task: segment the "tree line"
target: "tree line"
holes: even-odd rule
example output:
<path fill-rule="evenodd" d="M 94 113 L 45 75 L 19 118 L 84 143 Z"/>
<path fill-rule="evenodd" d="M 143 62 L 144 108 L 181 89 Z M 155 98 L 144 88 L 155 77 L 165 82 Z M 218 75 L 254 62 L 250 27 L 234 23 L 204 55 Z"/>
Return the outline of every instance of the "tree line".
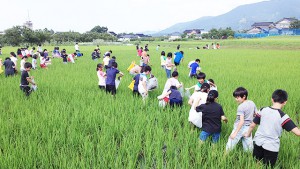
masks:
<path fill-rule="evenodd" d="M 21 44 L 36 45 L 46 43 L 50 43 L 61 44 L 67 42 L 90 42 L 94 40 L 95 39 L 102 39 L 106 41 L 115 41 L 118 39 L 108 33 L 107 34 L 108 28 L 106 27 L 96 26 L 88 32 L 82 33 L 77 32 L 73 31 L 65 32 L 54 32 L 52 29 L 50 30 L 46 28 L 44 29 L 33 30 L 28 28 L 24 26 L 15 26 L 13 27 L 8 29 L 4 31 L 4 35 L 0 35 L 0 44 L 5 44 L 13 46 L 18 46 Z"/>

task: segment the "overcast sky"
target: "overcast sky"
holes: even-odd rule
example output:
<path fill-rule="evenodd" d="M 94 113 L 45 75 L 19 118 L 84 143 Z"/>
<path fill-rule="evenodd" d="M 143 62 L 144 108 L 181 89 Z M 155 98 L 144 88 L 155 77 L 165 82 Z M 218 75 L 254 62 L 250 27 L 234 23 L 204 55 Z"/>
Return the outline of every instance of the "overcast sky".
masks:
<path fill-rule="evenodd" d="M 227 12 L 238 6 L 245 4 L 249 4 L 263 1 L 265 0 L 84 0 L 80 1 L 76 0 L 1 0 L 0 13 L 0 31 L 3 31 L 16 25 L 22 25 L 28 18 L 28 11 L 30 19 L 33 23 L 33 29 L 41 29 L 45 28 L 52 29 L 55 31 L 77 31 L 82 33 L 90 30 L 97 25 L 108 27 L 109 31 L 114 31 L 117 33 L 128 32 L 126 33 L 134 32 L 134 33 L 146 31 L 157 31 L 162 30 L 180 22 L 184 22 L 194 20 L 204 16 L 216 16 Z"/>

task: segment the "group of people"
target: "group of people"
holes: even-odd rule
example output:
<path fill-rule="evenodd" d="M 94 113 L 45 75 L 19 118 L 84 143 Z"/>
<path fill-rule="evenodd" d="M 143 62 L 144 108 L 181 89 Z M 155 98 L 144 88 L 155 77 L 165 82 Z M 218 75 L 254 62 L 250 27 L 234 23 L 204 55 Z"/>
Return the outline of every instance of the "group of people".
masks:
<path fill-rule="evenodd" d="M 280 144 L 280 137 L 283 130 L 292 131 L 295 135 L 300 136 L 300 130 L 289 117 L 281 110 L 287 102 L 288 98 L 287 92 L 281 89 L 275 90 L 271 97 L 272 105 L 258 110 L 254 102 L 248 99 L 248 91 L 243 87 L 238 87 L 233 93 L 234 98 L 238 104 L 236 115 L 236 119 L 233 125 L 233 129 L 228 139 L 225 149 L 227 154 L 241 141 L 245 152 L 253 151 L 253 157 L 267 165 L 274 167 L 277 161 Z M 191 61 L 188 65 L 190 72 L 189 76 L 198 80 L 197 84 L 189 88 L 185 88 L 187 91 L 193 88 L 194 92 L 189 98 L 188 103 L 191 107 L 188 119 L 193 127 L 201 128 L 199 139 L 201 143 L 205 142 L 211 135 L 213 144 L 220 140 L 222 121 L 228 122 L 222 107 L 217 101 L 219 94 L 213 79 L 205 80 L 206 76 L 201 70 L 200 65 L 200 59 L 195 59 L 195 61 Z M 166 106 L 168 103 L 171 107 L 178 106 L 182 106 L 183 102 L 184 92 L 177 90 L 184 87 L 178 80 L 179 73 L 176 69 L 172 73 L 170 68 L 178 66 L 183 59 L 183 52 L 180 51 L 175 53 L 175 58 L 172 64 L 172 54 L 170 51 L 165 58 L 165 52 L 161 51 L 161 67 L 166 70 L 167 78 L 168 78 L 162 93 L 158 98 L 161 106 Z M 133 93 L 139 93 L 144 97 L 142 92 L 139 87 L 146 86 L 144 78 L 147 74 L 151 74 L 151 67 L 147 66 L 140 68 L 136 65 L 129 71 L 132 75 L 136 74 L 133 79 L 135 83 Z M 256 125 L 260 125 L 259 126 L 253 138 L 252 137 L 252 132 Z M 142 86 L 137 84 L 142 82 Z"/>
<path fill-rule="evenodd" d="M 253 151 L 253 156 L 267 165 L 274 166 L 278 157 L 280 142 L 280 137 L 283 130 L 292 131 L 295 135 L 300 136 L 300 131 L 288 115 L 281 110 L 286 104 L 288 99 L 288 95 L 286 91 L 279 89 L 274 91 L 271 97 L 272 105 L 258 110 L 254 102 L 248 99 L 248 91 L 243 87 L 238 87 L 232 94 L 238 105 L 236 113 L 236 119 L 233 125 L 233 129 L 229 137 L 225 149 L 228 154 L 238 143 L 241 139 L 244 151 Z M 180 45 L 174 54 L 176 58 L 172 61 L 173 53 L 169 51 L 166 58 L 164 50 L 161 53 L 161 68 L 166 70 L 167 79 L 162 94 L 157 97 L 160 106 L 164 107 L 168 105 L 172 108 L 182 106 L 185 95 L 189 90 L 194 89 L 194 91 L 188 99 L 188 103 L 191 107 L 189 113 L 188 120 L 193 128 L 202 128 L 198 140 L 202 143 L 212 136 L 212 142 L 215 143 L 220 139 L 222 131 L 221 132 L 222 121 L 228 122 L 221 104 L 217 103 L 219 95 L 217 87 L 213 79 L 206 80 L 206 74 L 201 72 L 200 63 L 200 59 L 196 59 L 187 64 L 190 71 L 189 75 L 192 80 L 197 79 L 196 84 L 191 87 L 183 89 L 183 83 L 178 81 L 179 73 L 177 68 L 183 61 L 183 51 L 179 51 Z M 114 96 L 116 95 L 117 89 L 121 78 L 124 74 L 118 68 L 115 55 L 110 58 L 112 54 L 111 50 L 104 53 L 103 63 L 99 63 L 96 68 L 99 88 Z M 143 100 L 147 99 L 149 91 L 157 87 L 157 79 L 151 73 L 150 58 L 145 63 L 143 58 L 143 64 L 139 65 L 132 63 L 131 69 L 127 69 L 132 77 L 132 92 L 134 96 L 140 96 Z M 34 77 L 29 75 L 31 68 L 36 69 L 36 59 L 39 57 L 46 60 L 48 56 L 46 49 L 36 52 L 23 55 L 20 63 L 21 79 L 20 88 L 28 97 L 31 92 L 37 88 Z M 8 76 L 14 75 L 17 71 L 17 56 L 14 52 L 10 52 L 10 57 L 6 58 L 3 64 L 5 67 L 5 75 Z M 61 56 L 65 64 L 67 56 L 76 57 L 76 52 L 69 55 L 66 54 L 66 50 L 61 50 Z M 141 57 L 150 57 L 147 51 L 142 51 Z M 257 124 L 259 126 L 253 138 L 251 133 Z M 27 62 L 27 57 L 32 57 L 32 63 Z M 100 48 L 93 51 L 98 53 L 100 59 Z M 150 75 L 150 78 L 146 77 Z"/>
<path fill-rule="evenodd" d="M 1 75 L 4 71 L 6 77 L 15 75 L 19 72 L 21 72 L 21 78 L 20 87 L 27 97 L 28 96 L 29 96 L 31 92 L 37 89 L 37 86 L 32 76 L 30 76 L 30 70 L 34 68 L 34 70 L 38 68 L 38 64 L 37 61 L 39 57 L 40 62 L 39 66 L 43 69 L 47 69 L 50 64 L 52 64 L 51 59 L 48 53 L 47 49 L 42 49 L 42 45 L 38 45 L 38 47 L 37 51 L 35 51 L 35 47 L 31 47 L 30 51 L 28 46 L 24 48 L 18 48 L 17 50 L 17 54 L 14 53 L 16 52 L 10 52 L 10 57 L 6 57 L 4 63 L 0 57 L 0 73 Z M 72 62 L 70 63 L 75 63 L 75 58 L 77 57 L 77 53 L 76 52 L 69 54 L 68 55 L 66 49 L 63 49 L 60 53 L 59 51 L 59 47 L 55 47 L 52 54 L 52 58 L 53 58 L 57 57 L 62 58 L 63 63 Z M 19 69 L 18 67 L 18 57 L 21 58 L 20 65 Z M 5 71 L 1 70 L 3 65 L 5 67 Z M 30 59 L 31 57 L 31 63 L 27 61 L 29 57 Z"/>

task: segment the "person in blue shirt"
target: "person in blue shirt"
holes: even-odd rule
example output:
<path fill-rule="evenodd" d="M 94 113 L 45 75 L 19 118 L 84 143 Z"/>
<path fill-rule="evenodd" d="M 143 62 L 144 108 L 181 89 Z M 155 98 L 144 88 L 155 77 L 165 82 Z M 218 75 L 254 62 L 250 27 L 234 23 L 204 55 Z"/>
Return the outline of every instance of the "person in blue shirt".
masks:
<path fill-rule="evenodd" d="M 174 62 L 175 66 L 178 66 L 182 60 L 183 63 L 183 59 L 184 55 L 183 57 L 184 52 L 182 51 L 178 52 L 176 52 L 175 55 Z"/>
<path fill-rule="evenodd" d="M 189 66 L 190 70 L 191 68 L 189 76 L 192 78 L 195 77 L 193 78 L 197 78 L 197 71 L 200 67 L 199 63 L 200 65 L 200 60 L 198 59 L 196 59 L 194 63 L 193 63 Z"/>
<path fill-rule="evenodd" d="M 124 74 L 117 69 L 118 65 L 116 62 L 113 62 L 111 67 L 110 68 L 106 70 L 106 93 L 110 93 L 114 96 L 116 93 L 116 88 L 115 83 L 116 75 L 119 74 L 121 75 L 118 78 L 122 77 Z"/>
<path fill-rule="evenodd" d="M 171 86 L 169 90 L 168 89 L 167 93 L 164 94 L 157 97 L 160 100 L 168 96 L 169 96 L 169 103 L 171 108 L 173 108 L 175 106 L 182 107 L 183 103 L 183 99 L 180 92 L 178 91 L 176 86 Z"/>

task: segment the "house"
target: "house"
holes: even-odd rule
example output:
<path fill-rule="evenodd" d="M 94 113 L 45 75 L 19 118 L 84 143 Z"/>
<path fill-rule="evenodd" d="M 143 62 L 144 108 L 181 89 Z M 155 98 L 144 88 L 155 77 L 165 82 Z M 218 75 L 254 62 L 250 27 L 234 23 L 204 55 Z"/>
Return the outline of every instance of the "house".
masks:
<path fill-rule="evenodd" d="M 169 41 L 178 40 L 176 39 L 181 39 L 181 33 L 179 32 L 175 32 L 171 34 L 169 34 Z"/>
<path fill-rule="evenodd" d="M 269 28 L 268 34 L 271 36 L 277 35 L 281 34 L 281 29 L 279 29 L 275 27 L 270 29 Z"/>
<path fill-rule="evenodd" d="M 134 34 L 138 36 L 138 38 L 147 38 L 152 36 L 141 34 Z"/>
<path fill-rule="evenodd" d="M 117 35 L 115 32 L 111 31 L 109 31 L 108 34 L 109 34 L 116 37 Z"/>
<path fill-rule="evenodd" d="M 248 34 L 255 34 L 264 33 L 268 33 L 268 30 L 263 29 L 259 27 L 254 27 L 247 31 Z"/>
<path fill-rule="evenodd" d="M 295 18 L 284 18 L 276 22 L 276 28 L 281 29 L 286 29 L 290 28 L 291 23 L 299 20 Z"/>
<path fill-rule="evenodd" d="M 203 29 L 194 29 L 190 30 L 186 30 L 182 33 L 187 34 L 187 36 L 189 36 L 195 34 L 201 34 L 201 30 L 205 30 Z"/>
<path fill-rule="evenodd" d="M 252 26 L 251 24 L 252 28 L 260 28 L 266 30 L 268 30 L 272 28 L 276 27 L 275 23 L 271 22 L 255 22 Z"/>
<path fill-rule="evenodd" d="M 122 35 L 118 36 L 118 41 L 123 41 L 121 42 L 129 41 L 133 39 L 138 39 L 138 36 L 134 34 L 124 34 L 126 35 Z"/>
<path fill-rule="evenodd" d="M 6 33 L 4 31 L 0 31 L 0 35 L 4 35 Z"/>

